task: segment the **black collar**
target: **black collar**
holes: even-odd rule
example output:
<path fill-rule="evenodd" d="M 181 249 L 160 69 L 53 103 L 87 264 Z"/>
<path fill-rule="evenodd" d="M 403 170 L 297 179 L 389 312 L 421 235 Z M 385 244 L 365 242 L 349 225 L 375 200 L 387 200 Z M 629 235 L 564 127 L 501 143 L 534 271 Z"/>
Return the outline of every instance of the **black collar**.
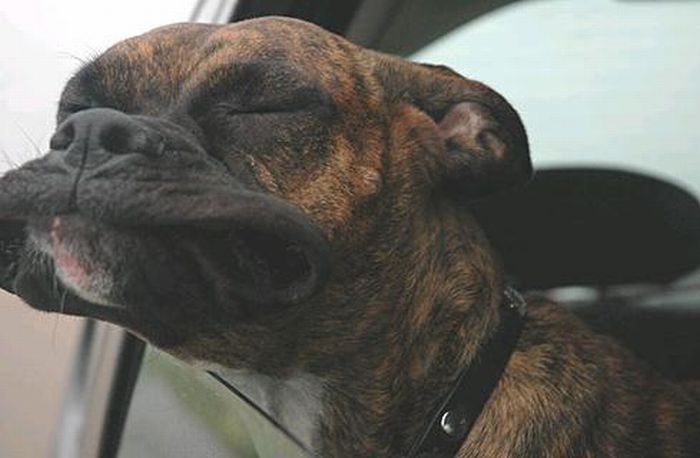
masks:
<path fill-rule="evenodd" d="M 526 302 L 518 292 L 511 288 L 505 288 L 504 297 L 500 310 L 501 320 L 497 331 L 481 349 L 475 362 L 462 372 L 448 395 L 433 416 L 426 430 L 414 443 L 408 455 L 409 458 L 443 458 L 454 457 L 466 439 L 498 382 L 514 350 L 525 321 L 526 311 Z"/>

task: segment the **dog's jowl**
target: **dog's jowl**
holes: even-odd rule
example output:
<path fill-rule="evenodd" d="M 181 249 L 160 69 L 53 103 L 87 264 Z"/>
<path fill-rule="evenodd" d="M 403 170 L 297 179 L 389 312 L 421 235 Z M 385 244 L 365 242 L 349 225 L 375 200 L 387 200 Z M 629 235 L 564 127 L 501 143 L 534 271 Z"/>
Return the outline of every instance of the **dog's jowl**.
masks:
<path fill-rule="evenodd" d="M 232 378 L 260 393 L 263 407 L 320 457 L 406 456 L 461 374 L 491 355 L 482 350 L 501 325 L 505 280 L 487 241 L 463 204 L 471 199 L 525 184 L 532 173 L 525 131 L 517 113 L 499 94 L 446 68 L 413 63 L 356 46 L 313 25 L 290 19 L 264 18 L 223 26 L 179 23 L 121 42 L 81 68 L 64 88 L 48 153 L 6 174 L 0 181 L 0 234 L 5 242 L 0 275 L 2 286 L 38 309 L 97 318 L 120 325 L 153 344 L 187 361 L 229 371 Z M 459 451 L 460 457 L 695 456 L 700 452 L 700 392 L 664 381 L 614 342 L 594 334 L 564 309 L 533 296 L 528 298 L 528 317 L 504 370 Z"/>

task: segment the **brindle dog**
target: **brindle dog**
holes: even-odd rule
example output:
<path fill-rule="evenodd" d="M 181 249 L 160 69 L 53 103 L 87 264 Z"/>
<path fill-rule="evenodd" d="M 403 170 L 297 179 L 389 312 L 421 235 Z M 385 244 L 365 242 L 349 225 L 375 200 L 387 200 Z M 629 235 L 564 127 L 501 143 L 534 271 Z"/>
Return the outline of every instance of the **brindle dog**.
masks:
<path fill-rule="evenodd" d="M 479 351 L 498 326 L 504 279 L 488 243 L 463 203 L 526 182 L 532 173 L 526 135 L 516 111 L 500 96 L 482 84 L 464 78 L 446 68 L 417 64 L 363 49 L 312 25 L 291 19 L 267 18 L 223 26 L 188 24 L 170 25 L 120 43 L 80 69 L 64 89 L 48 154 L 6 174 L 0 182 L 0 216 L 4 219 L 3 286 L 39 309 L 93 317 L 121 325 L 159 347 L 186 360 L 227 368 L 235 380 L 260 392 L 267 409 L 323 457 L 404 456 L 461 371 L 483 356 Z M 505 372 L 458 455 L 462 457 L 617 456 L 696 456 L 700 451 L 700 401 L 689 388 L 666 382 L 609 339 L 594 334 L 562 307 L 530 296 L 528 321 Z"/>

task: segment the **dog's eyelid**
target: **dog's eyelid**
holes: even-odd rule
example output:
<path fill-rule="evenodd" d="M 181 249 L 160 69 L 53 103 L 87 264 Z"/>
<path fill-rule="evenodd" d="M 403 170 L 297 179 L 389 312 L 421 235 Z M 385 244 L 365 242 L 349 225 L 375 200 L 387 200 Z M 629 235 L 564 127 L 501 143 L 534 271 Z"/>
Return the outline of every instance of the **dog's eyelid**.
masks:
<path fill-rule="evenodd" d="M 317 104 L 316 100 L 301 101 L 297 99 L 293 99 L 290 101 L 277 100 L 268 102 L 257 102 L 253 104 L 240 104 L 228 102 L 217 102 L 210 108 L 214 111 L 221 111 L 230 116 L 249 114 L 286 113 L 301 111 L 309 108 Z"/>
<path fill-rule="evenodd" d="M 260 109 L 248 107 L 241 105 L 233 103 L 227 102 L 220 102 L 215 104 L 210 108 L 214 111 L 221 111 L 228 115 L 244 114 L 249 113 L 255 113 L 265 111 L 264 109 Z"/>

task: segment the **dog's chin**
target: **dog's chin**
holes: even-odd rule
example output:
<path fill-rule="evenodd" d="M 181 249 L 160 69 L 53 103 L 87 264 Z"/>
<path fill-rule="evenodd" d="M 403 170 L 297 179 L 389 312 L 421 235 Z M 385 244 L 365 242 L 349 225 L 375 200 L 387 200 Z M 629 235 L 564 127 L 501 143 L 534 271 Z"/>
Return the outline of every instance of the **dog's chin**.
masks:
<path fill-rule="evenodd" d="M 36 252 L 35 257 L 53 265 L 53 281 L 62 286 L 71 293 L 86 302 L 100 306 L 116 308 L 125 308 L 115 299 L 113 267 L 109 264 L 113 259 L 105 256 L 103 251 L 110 246 L 106 239 L 110 236 L 109 231 L 79 217 L 80 216 L 58 216 L 30 222 L 27 227 L 29 248 Z M 65 309 L 65 304 L 61 304 L 62 298 L 57 298 L 59 311 L 72 312 Z"/>
<path fill-rule="evenodd" d="M 165 301 L 171 315 L 159 313 L 158 289 L 169 290 L 173 285 L 149 284 L 142 279 L 142 272 L 134 266 L 143 266 L 145 258 L 154 258 L 158 256 L 139 257 L 135 255 L 147 249 L 149 243 L 141 232 L 112 226 L 72 214 L 28 220 L 26 227 L 25 255 L 20 259 L 14 282 L 14 290 L 31 307 L 46 312 L 91 318 L 122 326 L 143 339 L 159 346 L 168 346 L 187 338 L 187 320 L 181 316 L 182 304 L 174 301 Z"/>
<path fill-rule="evenodd" d="M 15 291 L 31 305 L 39 309 L 102 319 L 124 325 L 124 319 L 138 319 L 144 314 L 163 315 L 164 319 L 191 323 L 215 310 L 223 311 L 226 322 L 252 319 L 263 313 L 285 306 L 273 293 L 289 291 L 294 295 L 295 285 L 302 284 L 316 272 L 303 250 L 294 241 L 278 235 L 238 227 L 230 229 L 177 226 L 123 227 L 92 220 L 77 213 L 31 219 L 27 224 L 27 254 L 20 262 L 19 272 L 15 280 Z"/>

